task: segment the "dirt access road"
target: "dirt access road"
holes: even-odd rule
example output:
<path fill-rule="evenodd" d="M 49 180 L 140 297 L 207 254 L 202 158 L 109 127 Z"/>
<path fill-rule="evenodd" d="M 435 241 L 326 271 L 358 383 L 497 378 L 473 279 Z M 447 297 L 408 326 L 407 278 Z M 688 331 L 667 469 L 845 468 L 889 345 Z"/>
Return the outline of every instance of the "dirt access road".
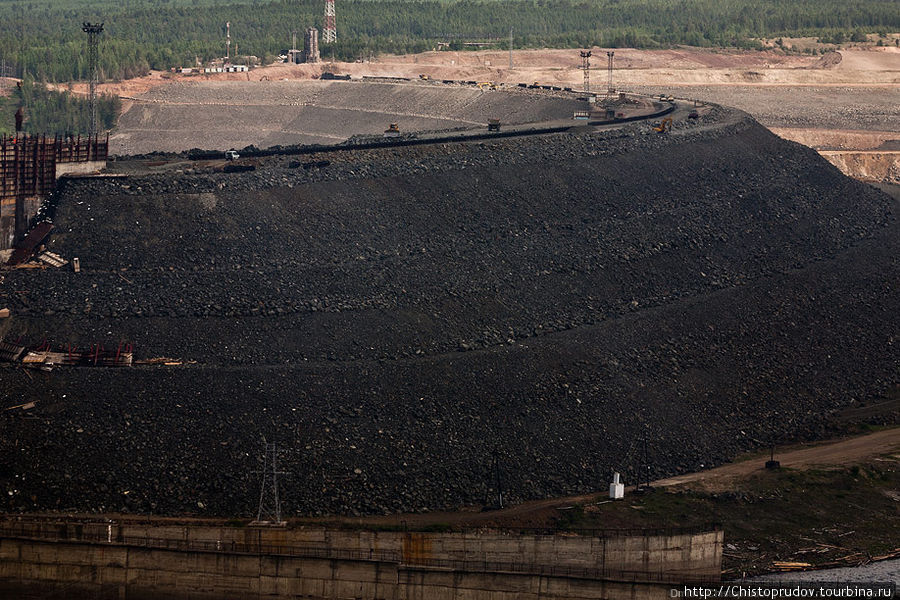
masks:
<path fill-rule="evenodd" d="M 553 517 L 558 516 L 560 508 L 576 504 L 585 504 L 605 499 L 606 493 L 601 493 L 527 502 L 500 510 L 481 512 L 476 508 L 454 512 L 442 512 L 371 517 L 335 519 L 331 522 L 364 526 L 392 526 L 418 528 L 441 524 L 463 527 L 498 526 L 513 527 L 542 527 Z M 812 445 L 794 446 L 776 452 L 776 458 L 784 468 L 803 470 L 814 468 L 847 466 L 900 451 L 900 428 L 893 428 L 865 435 Z M 752 455 L 721 467 L 664 479 L 653 482 L 653 487 L 666 487 L 683 486 L 710 492 L 728 490 L 734 481 L 760 471 L 769 457 L 767 453 Z"/>

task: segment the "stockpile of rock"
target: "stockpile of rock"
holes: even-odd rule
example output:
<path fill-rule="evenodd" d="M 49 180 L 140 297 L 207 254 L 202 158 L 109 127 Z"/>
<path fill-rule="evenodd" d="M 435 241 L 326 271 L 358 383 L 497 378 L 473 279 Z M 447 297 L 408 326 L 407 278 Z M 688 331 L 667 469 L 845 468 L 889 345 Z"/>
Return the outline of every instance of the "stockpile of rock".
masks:
<path fill-rule="evenodd" d="M 781 439 L 813 438 L 828 433 L 834 409 L 875 399 L 896 384 L 897 366 L 889 335 L 897 326 L 898 231 L 890 198 L 846 178 L 808 149 L 776 138 L 744 115 L 721 109 L 699 126 L 663 137 L 640 125 L 600 135 L 559 135 L 491 142 L 379 149 L 260 159 L 252 172 L 228 175 L 200 165 L 181 175 L 69 182 L 56 199 L 54 252 L 81 259 L 82 272 L 9 273 L 14 313 L 9 335 L 83 345 L 133 342 L 136 358 L 173 357 L 183 364 L 114 370 L 58 369 L 36 381 L 13 369 L 0 369 L 8 406 L 38 399 L 35 409 L 0 412 L 0 484 L 8 510 L 68 509 L 249 515 L 256 499 L 263 438 L 281 443 L 285 503 L 290 514 L 367 513 L 444 508 L 484 502 L 496 485 L 491 463 L 500 461 L 505 495 L 513 501 L 603 488 L 613 468 L 631 477 L 648 466 L 656 477 L 725 462 L 740 450 Z"/>

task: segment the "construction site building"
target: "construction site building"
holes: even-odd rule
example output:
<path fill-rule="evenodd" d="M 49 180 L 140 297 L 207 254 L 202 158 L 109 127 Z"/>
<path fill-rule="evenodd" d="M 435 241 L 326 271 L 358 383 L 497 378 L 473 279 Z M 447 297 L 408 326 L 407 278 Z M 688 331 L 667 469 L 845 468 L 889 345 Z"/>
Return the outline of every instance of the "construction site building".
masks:
<path fill-rule="evenodd" d="M 304 39 L 303 62 L 308 63 L 316 63 L 320 61 L 320 56 L 318 42 L 318 30 L 314 27 L 310 27 L 306 30 Z"/>

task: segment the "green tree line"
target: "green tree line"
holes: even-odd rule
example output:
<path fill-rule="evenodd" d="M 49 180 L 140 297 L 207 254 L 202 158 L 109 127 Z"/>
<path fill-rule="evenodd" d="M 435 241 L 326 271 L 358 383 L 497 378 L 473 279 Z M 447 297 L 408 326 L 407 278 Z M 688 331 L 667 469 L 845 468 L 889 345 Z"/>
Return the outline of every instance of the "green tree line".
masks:
<path fill-rule="evenodd" d="M 24 107 L 25 113 L 24 129 L 27 133 L 53 135 L 87 135 L 90 128 L 90 112 L 88 99 L 74 95 L 69 92 L 52 90 L 28 77 L 18 86 L 14 87 L 11 94 L 0 99 L 0 133 L 11 134 L 16 129 L 14 116 L 19 107 Z M 121 109 L 121 100 L 115 95 L 102 95 L 97 98 L 98 118 L 98 127 L 103 131 L 114 127 Z"/>
<path fill-rule="evenodd" d="M 900 11 L 893 0 L 543 0 L 340 0 L 337 4 L 338 42 L 331 47 L 321 45 L 324 55 L 346 60 L 377 52 L 407 53 L 432 49 L 438 41 L 469 39 L 494 39 L 504 48 L 509 30 L 513 28 L 515 47 L 584 47 L 593 45 L 648 48 L 677 45 L 754 47 L 756 38 L 809 35 L 832 39 L 848 39 L 859 32 L 900 31 Z M 232 22 L 232 52 L 269 59 L 289 48 L 291 29 L 301 31 L 309 26 L 323 27 L 323 1 L 313 0 L 211 4 L 211 0 L 161 0 L 94 3 L 58 0 L 50 3 L 0 1 L 0 60 L 17 76 L 27 73 L 40 80 L 63 81 L 87 78 L 86 36 L 81 30 L 82 21 L 105 22 L 100 49 L 102 76 L 106 79 L 128 78 L 155 69 L 192 65 L 224 55 L 224 23 Z"/>

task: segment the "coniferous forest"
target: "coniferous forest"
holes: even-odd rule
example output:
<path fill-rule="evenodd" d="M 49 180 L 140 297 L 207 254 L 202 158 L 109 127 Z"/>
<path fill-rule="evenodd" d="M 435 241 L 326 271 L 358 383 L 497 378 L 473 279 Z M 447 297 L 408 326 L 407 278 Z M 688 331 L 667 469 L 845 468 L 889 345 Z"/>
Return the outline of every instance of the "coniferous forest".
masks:
<path fill-rule="evenodd" d="M 322 47 L 323 55 L 347 61 L 378 52 L 404 53 L 431 50 L 439 40 L 460 47 L 465 40 L 496 40 L 497 46 L 505 48 L 512 28 L 515 48 L 593 46 L 653 48 L 682 45 L 754 48 L 759 37 L 794 36 L 817 36 L 825 40 L 857 38 L 867 33 L 900 32 L 900 11 L 895 0 L 509 0 L 337 0 L 338 43 Z M 100 51 L 102 78 L 119 79 L 141 75 L 148 70 L 192 65 L 224 55 L 224 24 L 231 21 L 232 55 L 253 55 L 266 62 L 289 48 L 292 29 L 300 32 L 308 26 L 322 27 L 324 1 L 316 0 L 262 2 L 258 0 L 222 4 L 220 0 L 53 0 L 49 2 L 0 0 L 0 67 L 16 77 L 27 74 L 39 81 L 69 81 L 87 78 L 86 36 L 81 30 L 82 21 L 104 22 Z"/>

